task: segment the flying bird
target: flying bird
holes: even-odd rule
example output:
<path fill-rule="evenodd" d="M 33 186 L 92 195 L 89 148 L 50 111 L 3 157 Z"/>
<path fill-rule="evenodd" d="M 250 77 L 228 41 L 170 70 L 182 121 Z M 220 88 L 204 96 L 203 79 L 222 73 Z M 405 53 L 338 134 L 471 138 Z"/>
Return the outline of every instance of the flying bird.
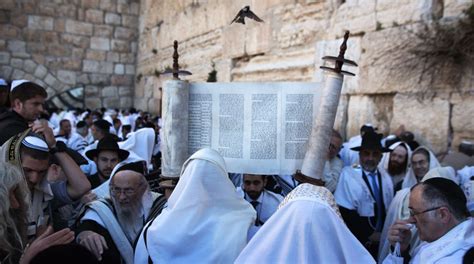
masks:
<path fill-rule="evenodd" d="M 247 17 L 253 19 L 258 22 L 265 22 L 261 19 L 254 13 L 250 10 L 250 6 L 246 6 L 240 10 L 236 16 L 232 21 L 230 24 L 234 23 L 240 23 L 245 24 L 245 17 Z"/>

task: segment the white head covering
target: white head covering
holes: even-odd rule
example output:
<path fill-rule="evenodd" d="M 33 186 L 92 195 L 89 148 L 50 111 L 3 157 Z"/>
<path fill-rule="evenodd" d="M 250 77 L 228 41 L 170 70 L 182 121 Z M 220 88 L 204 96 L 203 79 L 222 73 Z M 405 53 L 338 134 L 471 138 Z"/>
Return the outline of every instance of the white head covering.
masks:
<path fill-rule="evenodd" d="M 325 188 L 307 184 L 301 184 L 288 194 L 278 209 L 249 242 L 237 259 L 235 263 L 365 263 L 375 263 L 369 252 L 364 248 L 347 227 L 341 217 L 334 198 L 330 191 Z"/>
<path fill-rule="evenodd" d="M 409 170 L 411 166 L 411 150 L 408 144 L 402 141 L 398 141 L 389 146 L 389 149 L 393 151 L 394 150 L 399 146 L 403 144 L 405 147 L 407 151 L 407 163 L 405 171 L 405 177 L 407 175 Z M 390 159 L 390 156 L 392 152 L 388 152 L 384 153 L 380 163 L 379 164 L 383 166 L 383 168 L 387 173 Z"/>
<path fill-rule="evenodd" d="M 137 131 L 129 133 L 129 134 L 126 140 L 118 143 L 121 149 L 132 151 L 144 160 L 147 161 L 147 165 L 151 165 L 151 158 L 153 153 L 153 149 L 155 144 L 155 132 L 153 128 L 144 128 Z"/>
<path fill-rule="evenodd" d="M 405 188 L 410 188 L 415 185 L 418 181 L 417 180 L 412 166 L 411 165 L 408 173 L 404 179 L 402 185 L 402 189 Z M 419 147 L 415 149 L 415 151 L 419 149 L 425 149 L 429 154 L 429 170 L 433 169 L 434 168 L 440 167 L 440 164 L 438 160 L 432 151 L 430 151 L 427 147 L 423 146 L 419 146 Z"/>
<path fill-rule="evenodd" d="M 0 86 L 8 86 L 8 84 L 5 80 L 0 78 Z"/>
<path fill-rule="evenodd" d="M 429 179 L 434 178 L 441 178 L 448 179 L 456 183 L 457 184 L 459 184 L 459 180 L 456 176 L 455 170 L 451 167 L 447 166 L 445 167 L 439 167 L 432 169 L 430 169 L 426 175 L 422 178 L 421 182 L 423 182 Z"/>
<path fill-rule="evenodd" d="M 15 88 L 24 83 L 27 83 L 31 81 L 28 80 L 13 80 L 11 86 L 10 91 L 13 91 Z"/>
<path fill-rule="evenodd" d="M 156 263 L 232 263 L 246 244 L 248 230 L 256 218 L 256 213 L 250 204 L 237 195 L 234 187 L 227 174 L 224 160 L 217 151 L 210 149 L 201 149 L 189 158 L 183 166 L 179 182 L 168 201 L 168 205 L 157 218 L 145 227 L 147 243 L 145 248 L 143 231 L 140 236 L 135 253 L 135 263 L 147 263 L 148 255 Z"/>

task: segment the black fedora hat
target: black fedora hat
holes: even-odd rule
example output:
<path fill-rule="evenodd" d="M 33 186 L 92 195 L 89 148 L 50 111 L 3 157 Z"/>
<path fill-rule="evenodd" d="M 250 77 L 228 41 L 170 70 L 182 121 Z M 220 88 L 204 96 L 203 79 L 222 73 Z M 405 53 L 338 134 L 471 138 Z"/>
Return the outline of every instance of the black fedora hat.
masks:
<path fill-rule="evenodd" d="M 111 136 L 106 136 L 98 142 L 97 147 L 96 149 L 92 149 L 88 151 L 85 153 L 88 158 L 92 160 L 93 160 L 93 158 L 97 156 L 99 152 L 104 150 L 113 151 L 117 152 L 120 160 L 124 160 L 129 156 L 129 152 L 125 150 L 119 148 L 118 144 L 116 139 L 115 139 Z"/>
<path fill-rule="evenodd" d="M 376 131 L 367 131 L 362 137 L 362 139 L 361 146 L 359 146 L 351 148 L 351 150 L 358 151 L 366 149 L 374 149 L 379 150 L 383 152 L 389 152 L 392 150 L 391 149 L 383 147 L 381 143 L 381 141 L 383 137 L 383 135 L 375 132 Z"/>

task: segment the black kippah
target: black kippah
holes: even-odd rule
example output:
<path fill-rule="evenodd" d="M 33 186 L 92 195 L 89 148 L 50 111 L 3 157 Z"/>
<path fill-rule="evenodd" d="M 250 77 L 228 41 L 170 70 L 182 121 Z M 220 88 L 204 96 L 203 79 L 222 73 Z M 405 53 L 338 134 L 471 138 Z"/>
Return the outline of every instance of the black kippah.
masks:
<path fill-rule="evenodd" d="M 462 190 L 456 183 L 451 180 L 443 178 L 435 177 L 437 178 L 431 178 L 423 182 L 425 183 L 422 184 L 426 184 L 434 188 L 440 192 L 449 200 L 455 200 L 465 205 L 467 202 L 466 196 Z"/>
<path fill-rule="evenodd" d="M 76 124 L 76 128 L 81 128 L 86 126 L 87 125 L 86 122 L 82 121 L 80 121 Z"/>
<path fill-rule="evenodd" d="M 128 170 L 134 171 L 143 175 L 145 175 L 147 171 L 146 166 L 146 162 L 144 161 L 135 161 L 137 162 L 133 162 L 125 164 L 118 168 L 115 174 L 119 172 L 119 171 Z"/>
<path fill-rule="evenodd" d="M 111 125 L 108 121 L 102 119 L 95 121 L 93 124 L 97 127 L 104 131 L 104 132 L 108 132 Z"/>

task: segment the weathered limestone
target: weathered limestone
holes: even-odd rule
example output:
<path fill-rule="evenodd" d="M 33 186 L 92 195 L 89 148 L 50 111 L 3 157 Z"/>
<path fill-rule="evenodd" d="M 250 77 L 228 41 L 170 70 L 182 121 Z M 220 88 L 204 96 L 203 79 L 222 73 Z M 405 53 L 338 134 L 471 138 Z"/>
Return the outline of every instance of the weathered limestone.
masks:
<path fill-rule="evenodd" d="M 437 153 L 445 151 L 448 146 L 448 140 L 450 117 L 450 105 L 448 101 L 436 98 L 432 99 L 425 99 L 411 95 L 401 94 L 397 94 L 394 99 L 393 106 L 393 117 L 390 124 L 391 131 L 395 130 L 400 125 L 405 125 L 406 128 L 415 133 L 417 138 L 422 135 L 424 137 L 419 138 L 422 144 L 426 142 L 427 144 L 432 145 L 433 150 Z"/>
<path fill-rule="evenodd" d="M 44 1 L 24 0 L 20 5 L 8 0 L 1 1 L 0 8 L 1 21 L 0 34 L 0 74 L 2 78 L 13 79 L 29 79 L 45 86 L 50 96 L 69 88 L 82 86 L 86 85 L 86 107 L 93 108 L 107 106 L 120 107 L 129 107 L 133 105 L 133 93 L 135 66 L 139 3 L 135 0 L 126 4 L 122 1 L 116 0 L 98 0 L 56 1 L 52 2 Z M 122 93 L 116 92 L 119 86 L 124 88 Z M 115 87 L 115 91 L 111 88 L 104 89 L 101 93 L 102 87 Z"/>

